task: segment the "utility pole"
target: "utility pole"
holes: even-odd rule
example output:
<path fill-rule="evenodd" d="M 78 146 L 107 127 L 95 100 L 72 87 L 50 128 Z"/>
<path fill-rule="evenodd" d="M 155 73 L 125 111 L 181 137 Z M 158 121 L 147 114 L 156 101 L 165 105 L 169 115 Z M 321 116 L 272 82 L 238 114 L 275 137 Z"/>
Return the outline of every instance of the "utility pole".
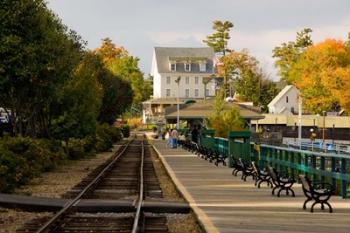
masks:
<path fill-rule="evenodd" d="M 323 140 L 323 145 L 324 147 L 325 139 L 325 117 L 326 111 L 322 111 L 323 117 L 323 132 L 322 136 Z"/>
<path fill-rule="evenodd" d="M 301 149 L 302 132 L 302 98 L 300 94 L 299 96 L 299 104 L 298 108 L 299 106 L 298 115 L 298 124 L 299 122 L 298 128 L 298 132 L 299 148 Z"/>
<path fill-rule="evenodd" d="M 180 128 L 180 113 L 179 98 L 179 85 L 181 78 L 181 76 L 179 76 L 175 81 L 177 84 L 177 125 L 176 127 L 178 131 Z"/>

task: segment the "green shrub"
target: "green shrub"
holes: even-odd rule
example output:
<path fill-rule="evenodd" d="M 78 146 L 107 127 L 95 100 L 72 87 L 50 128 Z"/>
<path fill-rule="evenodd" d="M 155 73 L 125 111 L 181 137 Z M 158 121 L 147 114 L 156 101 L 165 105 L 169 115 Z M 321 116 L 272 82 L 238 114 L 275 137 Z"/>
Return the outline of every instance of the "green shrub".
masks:
<path fill-rule="evenodd" d="M 89 153 L 85 150 L 88 144 L 86 139 L 69 138 L 68 143 L 67 141 L 66 149 L 69 159 L 74 159 L 72 160 L 80 159 L 86 157 Z"/>
<path fill-rule="evenodd" d="M 70 138 L 65 142 L 43 139 L 35 139 L 27 137 L 4 137 L 0 139 L 0 192 L 11 192 L 17 187 L 26 183 L 32 178 L 37 176 L 41 173 L 52 169 L 57 166 L 60 162 L 68 157 L 70 159 L 80 159 L 92 154 L 95 150 L 99 152 L 108 150 L 112 147 L 113 143 L 121 139 L 121 129 L 104 124 L 97 127 L 95 135 L 80 139 L 76 138 Z"/>
<path fill-rule="evenodd" d="M 121 140 L 123 135 L 122 134 L 121 129 L 116 127 L 111 126 L 111 135 L 110 133 L 113 142 L 116 142 Z"/>
<path fill-rule="evenodd" d="M 98 126 L 96 132 L 96 141 L 95 148 L 97 152 L 99 152 L 106 151 L 112 147 L 113 143 L 120 140 L 121 138 L 121 131 L 119 128 L 111 126 L 107 124 L 103 124 Z"/>
<path fill-rule="evenodd" d="M 29 167 L 24 158 L 20 156 L 18 156 L 14 153 L 10 151 L 5 147 L 1 145 L 0 148 L 0 192 L 12 192 L 18 185 L 23 184 L 30 178 L 28 176 L 29 172 Z"/>
<path fill-rule="evenodd" d="M 43 139 L 34 139 L 27 137 L 5 137 L 0 140 L 0 191 L 7 192 L 13 191 L 17 186 L 25 184 L 32 178 L 39 175 L 42 171 L 47 171 L 53 168 L 61 161 L 66 158 L 62 148 L 55 142 Z"/>
<path fill-rule="evenodd" d="M 96 130 L 96 143 L 95 148 L 97 152 L 100 152 L 105 151 L 111 148 L 113 143 L 110 131 L 110 126 L 107 124 L 102 124 L 104 125 L 99 125 Z"/>
<path fill-rule="evenodd" d="M 121 127 L 121 131 L 122 133 L 124 138 L 128 138 L 130 135 L 130 129 L 129 125 L 124 125 Z"/>

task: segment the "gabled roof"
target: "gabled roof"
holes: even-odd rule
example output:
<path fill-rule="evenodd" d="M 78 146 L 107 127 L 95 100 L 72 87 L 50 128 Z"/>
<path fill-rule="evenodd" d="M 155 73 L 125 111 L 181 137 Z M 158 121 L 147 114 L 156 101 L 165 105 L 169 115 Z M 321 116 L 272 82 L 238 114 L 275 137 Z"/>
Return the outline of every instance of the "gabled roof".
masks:
<path fill-rule="evenodd" d="M 214 51 L 212 48 L 208 47 L 200 47 L 196 48 L 192 47 L 155 47 L 155 57 L 157 65 L 158 71 L 160 73 L 165 73 L 170 72 L 169 62 L 169 58 L 175 60 L 181 59 L 181 58 L 185 59 L 189 59 L 194 58 L 207 60 L 211 62 L 213 62 L 212 61 L 214 57 Z"/>
<path fill-rule="evenodd" d="M 180 119 L 196 119 L 201 118 L 199 119 L 207 118 L 213 115 L 214 110 L 215 100 L 205 100 L 201 101 L 198 101 L 195 103 L 187 105 L 180 105 Z M 264 118 L 258 110 L 253 107 L 242 105 L 238 103 L 233 103 L 225 102 L 224 107 L 224 111 L 228 111 L 235 106 L 239 108 L 240 114 L 243 119 L 262 119 Z M 177 115 L 177 110 L 175 106 L 165 108 L 165 119 L 176 119 Z"/>
<path fill-rule="evenodd" d="M 278 94 L 268 105 L 268 107 L 270 107 L 276 104 L 280 99 L 284 97 L 284 95 L 288 93 L 288 92 L 294 88 L 297 88 L 293 85 L 288 85 L 284 87 Z"/>

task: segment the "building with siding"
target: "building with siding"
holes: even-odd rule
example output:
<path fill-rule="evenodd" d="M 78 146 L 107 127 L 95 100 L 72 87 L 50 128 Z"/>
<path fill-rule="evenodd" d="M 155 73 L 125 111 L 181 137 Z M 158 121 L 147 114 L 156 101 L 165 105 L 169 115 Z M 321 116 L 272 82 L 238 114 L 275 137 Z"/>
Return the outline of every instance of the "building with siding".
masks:
<path fill-rule="evenodd" d="M 151 72 L 153 79 L 153 97 L 149 100 L 143 102 L 143 121 L 146 123 L 165 122 L 164 113 L 166 107 L 172 106 L 177 104 L 177 99 L 179 99 L 180 103 L 184 103 L 187 100 L 197 100 L 209 98 L 215 96 L 218 81 L 215 77 L 214 59 L 215 55 L 213 49 L 208 47 L 195 48 L 177 47 L 155 47 L 153 53 Z"/>
<path fill-rule="evenodd" d="M 214 52 L 212 48 L 205 47 L 201 48 L 155 47 L 152 61 L 151 74 L 153 77 L 153 98 L 171 98 L 178 97 L 178 93 L 180 98 L 191 98 L 198 99 L 215 95 L 215 83 L 213 80 L 207 84 L 203 82 L 206 77 L 209 77 L 214 74 L 213 60 L 214 58 Z M 175 81 L 179 79 L 179 84 Z"/>
<path fill-rule="evenodd" d="M 299 97 L 299 91 L 295 86 L 291 85 L 286 85 L 280 92 L 268 105 L 269 113 L 274 114 L 280 114 L 291 115 L 296 114 L 298 113 Z"/>

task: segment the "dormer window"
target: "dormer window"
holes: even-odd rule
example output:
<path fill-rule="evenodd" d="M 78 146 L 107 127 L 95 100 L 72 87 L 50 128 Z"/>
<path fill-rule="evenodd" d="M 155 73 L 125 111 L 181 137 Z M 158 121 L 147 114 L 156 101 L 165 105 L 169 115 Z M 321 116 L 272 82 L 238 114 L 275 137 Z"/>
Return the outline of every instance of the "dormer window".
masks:
<path fill-rule="evenodd" d="M 184 66 L 185 67 L 185 71 L 191 71 L 191 64 L 189 63 L 185 63 Z"/>
<path fill-rule="evenodd" d="M 199 66 L 200 72 L 205 72 L 206 70 L 206 63 L 199 63 Z"/>
<path fill-rule="evenodd" d="M 176 63 L 171 63 L 170 66 L 171 71 L 176 71 Z"/>

